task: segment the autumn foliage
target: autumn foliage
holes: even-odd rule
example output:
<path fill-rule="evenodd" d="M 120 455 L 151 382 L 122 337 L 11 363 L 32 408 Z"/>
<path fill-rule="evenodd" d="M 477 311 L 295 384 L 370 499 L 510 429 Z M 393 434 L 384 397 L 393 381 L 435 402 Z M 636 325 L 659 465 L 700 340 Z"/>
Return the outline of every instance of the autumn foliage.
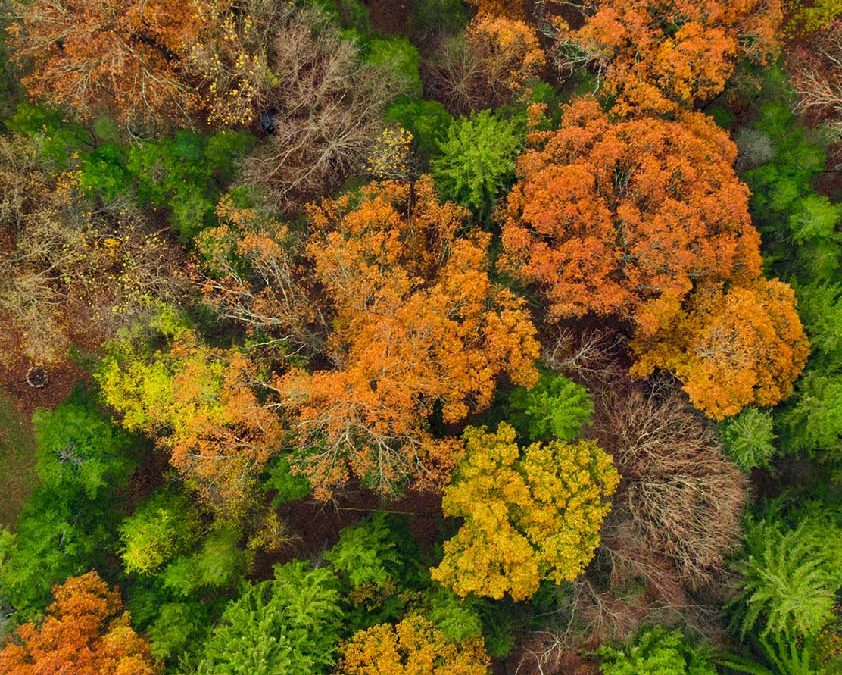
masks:
<path fill-rule="evenodd" d="M 783 17 L 780 0 L 625 0 L 587 0 L 579 6 L 584 14 L 584 23 L 576 29 L 560 18 L 556 20 L 555 60 L 558 66 L 567 71 L 591 63 L 596 69 L 608 95 L 616 98 L 618 111 L 671 111 L 680 106 L 692 106 L 695 101 L 709 99 L 721 92 L 732 72 L 738 58 L 744 57 L 766 64 L 779 48 L 776 32 Z"/>
<path fill-rule="evenodd" d="M 792 393 L 793 383 L 803 369 L 809 354 L 809 345 L 795 307 L 795 294 L 789 286 L 779 281 L 762 279 L 747 287 L 733 287 L 724 292 L 720 284 L 703 288 L 695 295 L 688 308 L 653 333 L 641 329 L 632 347 L 639 357 L 631 372 L 645 377 L 657 367 L 671 370 L 683 381 L 685 390 L 695 405 L 717 420 L 735 414 L 748 405 L 771 406 L 785 399 Z"/>
<path fill-rule="evenodd" d="M 153 123 L 161 119 L 185 119 L 188 94 L 179 69 L 182 60 L 199 37 L 207 21 L 207 3 L 191 0 L 181 2 L 124 0 L 105 0 L 93 3 L 82 0 L 37 0 L 15 4 L 17 19 L 9 29 L 13 47 L 10 53 L 19 61 L 32 60 L 32 71 L 21 80 L 31 97 L 44 99 L 53 105 L 66 105 L 85 119 L 105 111 L 113 113 L 123 121 Z"/>
<path fill-rule="evenodd" d="M 78 577 L 73 577 L 54 589 L 55 602 L 48 608 L 46 617 L 41 624 L 28 623 L 21 626 L 0 652 L 0 670 L 7 675 L 36 675 L 46 673 L 72 673 L 76 675 L 153 675 L 159 672 L 146 641 L 135 633 L 130 624 L 130 614 L 121 612 L 122 603 L 118 592 L 111 590 L 93 571 Z"/>
<path fill-rule="evenodd" d="M 518 161 L 519 181 L 510 194 L 502 236 L 505 266 L 525 282 L 539 286 L 546 300 L 550 320 L 594 314 L 635 318 L 642 308 L 657 303 L 661 315 L 683 300 L 698 282 L 711 281 L 748 281 L 758 276 L 760 267 L 759 238 L 748 216 L 748 191 L 731 169 L 737 149 L 724 132 L 700 114 L 688 115 L 681 123 L 648 117 L 613 123 L 593 99 L 578 99 L 565 110 L 559 131 L 532 133 L 532 146 Z"/>
<path fill-rule="evenodd" d="M 457 438 L 435 438 L 428 428 L 428 418 L 439 410 L 445 424 L 457 423 L 490 405 L 498 376 L 506 374 L 515 383 L 530 384 L 538 377 L 532 365 L 539 352 L 532 325 L 519 299 L 489 279 L 487 255 L 489 236 L 479 231 L 461 235 L 467 213 L 463 208 L 438 202 L 430 177 L 423 177 L 414 185 L 385 182 L 365 188 L 358 203 L 349 196 L 324 201 L 310 209 L 310 236 L 306 249 L 325 299 L 324 311 L 334 329 L 327 339 L 325 355 L 334 366 L 309 372 L 299 368 L 277 378 L 274 386 L 293 418 L 298 442 L 304 452 L 304 468 L 322 498 L 354 476 L 380 491 L 390 491 L 411 477 L 416 485 L 430 487 L 445 480 L 461 448 Z"/>
<path fill-rule="evenodd" d="M 382 624 L 357 633 L 343 647 L 341 661 L 337 672 L 341 675 L 484 675 L 489 672 L 490 660 L 484 651 L 482 638 L 471 638 L 460 645 L 446 642 L 441 632 L 429 621 L 414 614 L 396 625 Z"/>
<path fill-rule="evenodd" d="M 445 490 L 442 506 L 445 515 L 464 518 L 465 522 L 454 537 L 445 543 L 443 562 L 431 571 L 433 579 L 452 588 L 459 595 L 475 594 L 500 599 L 507 593 L 515 600 L 522 600 L 534 594 L 543 578 L 557 583 L 573 580 L 583 572 L 599 543 L 599 529 L 610 508 L 607 500 L 619 484 L 619 476 L 607 454 L 591 441 L 535 443 L 521 450 L 515 442 L 515 430 L 503 422 L 495 432 L 469 427 L 464 434 L 466 457 L 459 466 L 452 482 Z"/>
<path fill-rule="evenodd" d="M 160 333 L 169 344 L 167 349 L 152 350 L 142 337 L 127 338 L 115 344 L 96 375 L 106 401 L 122 418 L 123 425 L 129 430 L 145 432 L 156 437 L 158 445 L 168 453 L 170 462 L 209 506 L 233 518 L 243 515 L 256 477 L 278 446 L 281 429 L 279 420 L 259 402 L 251 387 L 255 378 L 251 363 L 241 353 L 211 348 L 202 344 L 193 331 L 165 314 L 157 320 Z"/>

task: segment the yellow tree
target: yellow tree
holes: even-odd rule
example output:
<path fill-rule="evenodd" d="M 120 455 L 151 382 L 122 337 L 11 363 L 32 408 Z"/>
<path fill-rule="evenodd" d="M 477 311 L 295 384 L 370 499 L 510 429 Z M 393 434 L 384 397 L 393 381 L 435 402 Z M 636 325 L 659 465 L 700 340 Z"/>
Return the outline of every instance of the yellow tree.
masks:
<path fill-rule="evenodd" d="M 252 388 L 257 378 L 249 361 L 238 351 L 215 349 L 202 344 L 194 332 L 172 311 L 164 310 L 150 322 L 152 339 L 139 330 L 112 344 L 96 375 L 106 402 L 122 416 L 122 422 L 126 429 L 148 433 L 169 456 L 170 463 L 209 506 L 234 519 L 242 516 L 249 507 L 251 492 L 257 477 L 273 453 L 279 449 L 282 430 L 278 417 L 262 405 Z M 165 348 L 152 349 L 153 338 L 165 342 Z"/>
<path fill-rule="evenodd" d="M 338 670 L 339 675 L 484 675 L 489 672 L 490 660 L 485 652 L 482 638 L 472 638 L 458 645 L 446 642 L 443 635 L 432 623 L 417 615 L 404 618 L 398 625 L 381 624 L 357 633 L 342 648 L 342 655 Z"/>
<path fill-rule="evenodd" d="M 439 486 L 449 473 L 461 446 L 457 438 L 437 438 L 429 431 L 429 418 L 439 410 L 445 424 L 455 424 L 490 405 L 498 376 L 506 375 L 516 383 L 532 384 L 537 376 L 533 364 L 539 353 L 533 327 L 520 299 L 488 278 L 488 234 L 476 231 L 461 235 L 467 213 L 462 207 L 439 203 L 430 177 L 422 177 L 415 185 L 387 182 L 365 188 L 359 198 L 346 196 L 310 208 L 310 235 L 307 248 L 324 301 L 323 313 L 332 325 L 324 356 L 332 366 L 309 372 L 299 368 L 276 378 L 274 385 L 291 416 L 299 447 L 306 451 L 302 465 L 322 499 L 354 475 L 376 490 L 390 491 L 411 479 L 419 487 Z"/>
<path fill-rule="evenodd" d="M 443 563 L 432 570 L 432 578 L 463 596 L 473 593 L 498 599 L 509 593 L 514 600 L 522 600 L 534 594 L 543 578 L 556 582 L 571 581 L 581 574 L 592 558 L 599 543 L 599 529 L 611 506 L 607 501 L 619 484 L 619 476 L 609 456 L 591 441 L 536 443 L 522 449 L 516 444 L 514 428 L 502 422 L 496 432 L 470 427 L 464 433 L 466 455 L 445 491 L 442 506 L 445 516 L 464 518 L 464 523 L 455 536 L 445 543 Z"/>
<path fill-rule="evenodd" d="M 694 405 L 716 420 L 736 414 L 747 405 L 769 406 L 777 404 L 791 394 L 794 381 L 802 371 L 809 353 L 809 344 L 795 308 L 795 295 L 791 287 L 781 281 L 761 279 L 746 287 L 733 287 L 725 291 L 720 283 L 699 290 L 685 309 L 655 328 L 640 327 L 631 346 L 639 359 L 632 368 L 632 374 L 646 376 L 656 368 L 670 369 L 678 376 Z"/>

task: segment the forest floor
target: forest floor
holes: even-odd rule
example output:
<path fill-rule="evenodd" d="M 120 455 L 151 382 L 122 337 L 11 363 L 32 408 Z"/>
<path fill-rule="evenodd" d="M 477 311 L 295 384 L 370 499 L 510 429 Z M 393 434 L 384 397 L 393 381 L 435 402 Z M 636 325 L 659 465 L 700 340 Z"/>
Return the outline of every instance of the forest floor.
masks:
<path fill-rule="evenodd" d="M 35 460 L 34 440 L 30 423 L 19 411 L 6 393 L 0 390 L 0 526 L 13 528 L 20 510 L 33 487 L 36 479 L 34 468 Z"/>
<path fill-rule="evenodd" d="M 26 379 L 27 372 L 31 364 L 25 357 L 21 356 L 8 362 L 0 363 L 0 466 L 0 526 L 14 527 L 18 514 L 37 481 L 35 470 L 35 448 L 34 435 L 31 422 L 33 413 L 40 408 L 52 409 L 67 398 L 79 381 L 88 380 L 88 375 L 81 367 L 69 360 L 54 365 L 47 369 L 48 384 L 40 389 L 28 385 Z M 8 353 L 19 354 L 20 336 L 13 331 L 8 331 L 0 345 L 0 350 L 7 349 Z"/>

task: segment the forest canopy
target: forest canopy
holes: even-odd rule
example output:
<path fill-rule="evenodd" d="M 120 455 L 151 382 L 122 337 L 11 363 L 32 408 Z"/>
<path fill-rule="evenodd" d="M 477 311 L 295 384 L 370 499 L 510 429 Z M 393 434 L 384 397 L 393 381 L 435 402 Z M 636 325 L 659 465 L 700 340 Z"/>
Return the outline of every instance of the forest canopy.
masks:
<path fill-rule="evenodd" d="M 835 675 L 842 665 L 842 2 L 822 0 L 0 0 L 0 656 L 1 673 L 107 675 L 680 675 Z"/>

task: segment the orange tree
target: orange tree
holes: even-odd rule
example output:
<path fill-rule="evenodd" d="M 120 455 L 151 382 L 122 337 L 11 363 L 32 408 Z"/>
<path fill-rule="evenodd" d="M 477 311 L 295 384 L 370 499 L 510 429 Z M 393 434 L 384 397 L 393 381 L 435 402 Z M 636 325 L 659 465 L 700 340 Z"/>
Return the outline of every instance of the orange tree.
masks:
<path fill-rule="evenodd" d="M 0 652 L 0 671 L 7 675 L 33 675 L 52 672 L 79 675 L 154 675 L 159 669 L 151 655 L 148 643 L 134 632 L 130 625 L 130 614 L 121 612 L 122 603 L 118 592 L 110 590 L 94 570 L 82 576 L 71 578 L 53 590 L 55 601 L 48 609 L 46 617 L 41 624 L 27 623 L 19 627 Z"/>
<path fill-rule="evenodd" d="M 509 196 L 502 236 L 505 266 L 523 281 L 538 286 L 546 299 L 550 320 L 582 316 L 588 313 L 634 318 L 641 307 L 658 300 L 663 309 L 669 299 L 680 303 L 698 282 L 727 280 L 736 282 L 754 279 L 760 271 L 759 237 L 748 215 L 748 190 L 737 178 L 732 167 L 737 150 L 725 133 L 700 114 L 688 114 L 681 123 L 650 117 L 613 123 L 593 99 L 579 99 L 565 109 L 560 130 L 530 134 L 532 146 L 518 161 L 519 180 Z"/>
<path fill-rule="evenodd" d="M 720 283 L 700 290 L 684 310 L 654 331 L 640 329 L 631 346 L 639 357 L 631 372 L 644 376 L 650 374 L 656 367 L 670 369 L 684 382 L 685 390 L 694 404 L 716 420 L 736 414 L 746 405 L 771 406 L 787 398 L 792 392 L 792 384 L 803 369 L 809 354 L 809 345 L 795 307 L 795 294 L 788 285 L 777 280 L 759 280 L 748 287 L 734 287 L 724 292 Z"/>
<path fill-rule="evenodd" d="M 31 96 L 44 99 L 53 105 L 70 107 L 82 117 L 89 117 L 104 110 L 114 113 L 122 121 L 151 123 L 160 118 L 185 119 L 185 108 L 189 96 L 179 72 L 181 61 L 196 42 L 208 19 L 208 4 L 197 0 L 174 2 L 166 0 L 105 0 L 97 2 L 86 0 L 35 0 L 31 2 L 16 2 L 13 7 L 17 17 L 10 27 L 11 43 L 10 55 L 22 62 L 31 62 L 31 71 L 21 80 Z"/>
<path fill-rule="evenodd" d="M 639 109 L 666 111 L 712 97 L 721 92 L 738 58 L 745 57 L 766 64 L 779 48 L 777 32 L 784 14 L 779 0 L 585 0 L 577 4 L 584 15 L 584 24 L 574 29 L 564 20 L 556 18 L 555 59 L 558 66 L 567 71 L 587 63 L 594 65 L 607 94 L 617 99 L 618 109 L 624 111 Z"/>
<path fill-rule="evenodd" d="M 444 544 L 444 560 L 432 573 L 432 578 L 463 596 L 473 593 L 498 599 L 508 592 L 515 601 L 533 596 L 543 578 L 558 583 L 573 580 L 583 572 L 599 544 L 599 529 L 611 506 L 606 500 L 618 486 L 619 476 L 609 456 L 591 441 L 536 443 L 521 450 L 515 442 L 515 430 L 502 422 L 496 432 L 470 427 L 464 433 L 466 456 L 458 468 L 451 484 L 445 489 L 442 507 L 445 515 L 464 518 L 465 522 L 454 537 Z"/>
<path fill-rule="evenodd" d="M 488 234 L 476 231 L 462 234 L 467 213 L 462 207 L 439 203 L 430 177 L 422 177 L 415 185 L 387 182 L 371 185 L 357 197 L 349 195 L 313 206 L 309 211 L 310 233 L 306 248 L 332 329 L 321 362 L 329 365 L 309 372 L 299 367 L 275 378 L 274 386 L 292 419 L 297 445 L 303 451 L 303 466 L 320 498 L 355 475 L 377 490 L 390 491 L 410 478 L 419 488 L 439 485 L 448 474 L 462 444 L 453 437 L 438 438 L 431 433 L 428 419 L 437 412 L 445 424 L 456 424 L 491 404 L 497 377 L 504 374 L 516 383 L 531 384 L 538 377 L 532 364 L 539 353 L 533 326 L 520 300 L 488 278 Z"/>
<path fill-rule="evenodd" d="M 446 642 L 440 630 L 423 617 L 415 615 L 406 618 L 396 625 L 382 624 L 357 633 L 342 648 L 342 655 L 338 671 L 339 675 L 484 675 L 489 672 L 490 660 L 485 652 L 482 637 L 469 639 L 458 645 Z"/>

